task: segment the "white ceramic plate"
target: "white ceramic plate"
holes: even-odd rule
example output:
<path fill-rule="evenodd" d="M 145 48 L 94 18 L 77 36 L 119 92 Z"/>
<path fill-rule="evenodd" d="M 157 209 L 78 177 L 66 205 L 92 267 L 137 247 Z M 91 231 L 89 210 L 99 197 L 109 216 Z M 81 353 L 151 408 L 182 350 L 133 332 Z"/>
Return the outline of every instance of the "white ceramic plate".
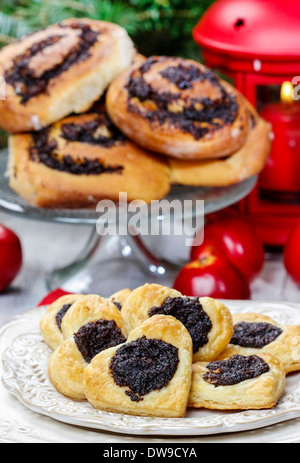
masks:
<path fill-rule="evenodd" d="M 149 436 L 153 435 L 168 436 L 199 436 L 242 431 L 256 429 L 300 417 L 300 373 L 295 373 L 288 376 L 286 390 L 284 395 L 276 407 L 270 410 L 255 410 L 230 412 L 202 410 L 188 410 L 185 418 L 164 418 L 142 417 L 104 412 L 95 409 L 86 402 L 76 402 L 63 396 L 57 392 L 48 377 L 47 366 L 50 350 L 43 341 L 38 329 L 39 321 L 46 307 L 34 309 L 32 331 L 28 332 L 28 326 L 23 333 L 17 318 L 16 322 L 18 335 L 3 354 L 3 374 L 2 379 L 4 386 L 28 408 L 36 412 L 62 422 L 78 426 L 126 434 Z M 253 301 L 225 301 L 232 312 L 256 312 L 266 314 L 281 324 L 300 324 L 300 305 L 288 303 L 284 303 Z"/>

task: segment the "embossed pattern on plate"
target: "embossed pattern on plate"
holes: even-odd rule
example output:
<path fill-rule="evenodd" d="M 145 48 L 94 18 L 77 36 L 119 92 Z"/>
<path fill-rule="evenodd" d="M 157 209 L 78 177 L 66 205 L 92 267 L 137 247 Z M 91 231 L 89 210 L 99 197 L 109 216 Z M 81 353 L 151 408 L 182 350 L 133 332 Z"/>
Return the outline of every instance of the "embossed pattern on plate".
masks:
<path fill-rule="evenodd" d="M 3 375 L 2 379 L 4 386 L 28 408 L 38 413 L 45 415 L 62 422 L 84 427 L 133 435 L 196 436 L 229 432 L 236 432 L 255 429 L 292 419 L 300 416 L 300 372 L 288 376 L 285 394 L 274 409 L 267 410 L 255 410 L 228 412 L 203 410 L 188 410 L 185 418 L 164 418 L 142 417 L 104 412 L 95 409 L 86 402 L 76 402 L 65 397 L 58 393 L 48 378 L 47 366 L 50 350 L 43 341 L 39 332 L 38 325 L 42 313 L 39 307 L 36 318 L 36 325 L 31 332 L 20 333 L 14 340 L 11 346 L 6 349 L 3 356 Z M 254 301 L 225 301 L 232 312 L 256 312 L 266 314 L 281 324 L 300 324 L 300 305 L 288 303 L 281 303 Z"/>

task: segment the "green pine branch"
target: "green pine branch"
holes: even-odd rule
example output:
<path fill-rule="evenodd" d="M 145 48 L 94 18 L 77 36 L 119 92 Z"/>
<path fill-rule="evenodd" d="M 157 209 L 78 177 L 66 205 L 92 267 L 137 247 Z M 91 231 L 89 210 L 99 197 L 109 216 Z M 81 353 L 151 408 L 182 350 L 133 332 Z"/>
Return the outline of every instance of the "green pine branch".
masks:
<path fill-rule="evenodd" d="M 188 54 L 188 46 L 192 46 L 191 32 L 196 23 L 208 6 L 212 4 L 214 0 L 205 0 L 199 1 L 183 0 L 130 0 L 126 1 L 112 0 L 1 0 L 0 23 L 0 43 L 4 45 L 11 42 L 25 34 L 70 17 L 86 17 L 114 22 L 125 28 L 135 41 L 142 48 L 141 53 L 160 54 L 162 49 L 163 54 L 178 54 L 182 50 Z M 178 42 L 171 44 L 172 39 Z"/>

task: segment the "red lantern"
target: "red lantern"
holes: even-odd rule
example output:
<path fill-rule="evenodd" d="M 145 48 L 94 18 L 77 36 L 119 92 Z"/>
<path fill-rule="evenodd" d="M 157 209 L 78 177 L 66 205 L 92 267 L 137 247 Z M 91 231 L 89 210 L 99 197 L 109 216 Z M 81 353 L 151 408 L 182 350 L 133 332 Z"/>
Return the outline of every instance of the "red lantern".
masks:
<path fill-rule="evenodd" d="M 231 79 L 234 84 L 273 126 L 274 142 L 269 162 L 260 177 L 257 187 L 239 206 L 240 210 L 249 217 L 265 244 L 284 246 L 292 227 L 300 222 L 300 105 L 298 101 L 297 87 L 292 87 L 294 100 L 289 94 L 288 100 L 281 101 L 285 82 L 296 85 L 300 82 L 300 2 L 287 2 L 283 0 L 217 0 L 207 11 L 193 31 L 194 40 L 200 45 L 205 64 Z"/>

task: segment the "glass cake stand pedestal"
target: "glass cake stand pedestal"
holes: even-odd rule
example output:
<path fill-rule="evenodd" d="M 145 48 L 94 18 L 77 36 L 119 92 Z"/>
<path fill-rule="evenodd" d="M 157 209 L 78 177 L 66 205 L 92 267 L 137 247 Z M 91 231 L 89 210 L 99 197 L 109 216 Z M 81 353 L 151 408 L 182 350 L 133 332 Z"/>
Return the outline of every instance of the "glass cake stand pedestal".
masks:
<path fill-rule="evenodd" d="M 125 288 L 132 289 L 145 283 L 157 283 L 172 286 L 176 274 L 180 268 L 188 259 L 188 249 L 185 245 L 185 236 L 142 236 L 134 233 L 110 235 L 104 236 L 98 233 L 102 217 L 95 209 L 42 209 L 29 204 L 10 189 L 8 176 L 6 175 L 7 165 L 7 150 L 0 152 L 0 211 L 18 216 L 24 219 L 62 224 L 73 226 L 86 226 L 90 228 L 90 236 L 85 246 L 70 261 L 65 267 L 54 269 L 47 277 L 47 285 L 49 290 L 60 288 L 66 291 L 82 293 L 97 294 L 107 297 L 116 291 Z M 243 182 L 226 188 L 195 188 L 174 186 L 166 199 L 171 201 L 175 199 L 181 202 L 188 200 L 195 202 L 199 200 L 204 201 L 204 216 L 219 211 L 236 203 L 248 195 L 256 185 L 257 177 L 252 177 Z M 149 216 L 148 220 L 164 222 L 164 216 L 159 214 Z M 197 208 L 189 213 L 197 215 Z"/>

